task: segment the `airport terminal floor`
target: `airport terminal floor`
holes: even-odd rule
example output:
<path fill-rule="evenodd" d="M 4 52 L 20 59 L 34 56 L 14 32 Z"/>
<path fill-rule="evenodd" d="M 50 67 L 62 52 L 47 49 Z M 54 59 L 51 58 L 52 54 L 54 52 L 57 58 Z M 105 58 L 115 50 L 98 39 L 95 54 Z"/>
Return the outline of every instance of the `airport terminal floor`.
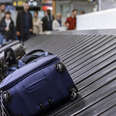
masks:
<path fill-rule="evenodd" d="M 56 33 L 49 35 L 40 35 L 36 37 L 34 37 L 25 42 L 25 47 L 27 51 L 29 51 L 33 49 L 42 49 L 46 51 L 49 51 L 53 53 L 58 55 L 67 67 L 70 74 L 76 85 L 79 90 L 79 94 L 78 99 L 72 102 L 64 104 L 55 109 L 47 114 L 47 116 L 116 116 L 116 36 L 110 34 L 104 33 L 101 31 L 102 33 L 96 33 L 96 31 L 92 32 L 66 32 Z"/>

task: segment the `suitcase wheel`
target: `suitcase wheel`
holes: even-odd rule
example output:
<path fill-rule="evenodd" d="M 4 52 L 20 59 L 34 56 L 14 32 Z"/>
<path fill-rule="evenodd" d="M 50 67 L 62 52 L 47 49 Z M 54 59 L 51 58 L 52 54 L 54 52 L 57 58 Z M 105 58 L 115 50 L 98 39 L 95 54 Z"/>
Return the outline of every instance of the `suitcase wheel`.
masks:
<path fill-rule="evenodd" d="M 73 87 L 70 91 L 70 100 L 72 101 L 76 99 L 77 99 L 78 95 L 78 91 L 76 87 Z"/>
<path fill-rule="evenodd" d="M 58 63 L 57 65 L 56 63 L 56 68 L 58 72 L 64 72 L 66 69 L 65 65 L 62 63 Z"/>

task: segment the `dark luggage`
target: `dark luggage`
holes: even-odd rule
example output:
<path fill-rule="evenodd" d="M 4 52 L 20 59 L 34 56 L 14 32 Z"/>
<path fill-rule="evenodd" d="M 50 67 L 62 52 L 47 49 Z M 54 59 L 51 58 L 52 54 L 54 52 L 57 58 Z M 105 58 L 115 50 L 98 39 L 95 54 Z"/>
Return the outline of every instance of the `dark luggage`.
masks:
<path fill-rule="evenodd" d="M 25 52 L 24 48 L 20 42 L 19 41 L 15 41 L 13 42 L 7 43 L 3 45 L 0 49 L 0 80 L 4 79 L 4 77 L 8 75 L 6 75 L 7 69 L 10 67 L 8 66 L 12 64 L 16 64 L 16 63 L 23 55 L 24 57 Z"/>
<path fill-rule="evenodd" d="M 6 78 L 4 79 L 0 85 L 0 89 L 2 90 L 1 94 L 2 98 L 1 102 L 2 106 L 3 106 L 1 112 L 5 112 L 9 111 L 10 115 L 13 116 L 34 116 L 39 114 L 40 112 L 45 111 L 52 106 L 60 104 L 63 100 L 70 99 L 74 100 L 77 96 L 77 89 L 66 69 L 66 67 L 61 63 L 59 58 L 57 56 L 50 53 L 44 52 L 44 54 L 41 50 L 41 55 L 30 55 L 40 50 L 36 50 L 36 51 L 30 53 L 22 59 L 26 64 L 26 65 L 19 69 L 14 72 Z"/>
<path fill-rule="evenodd" d="M 14 51 L 16 57 L 18 60 L 20 56 L 21 57 L 24 56 L 25 52 L 23 45 L 18 41 L 12 41 L 14 42 L 9 42 L 1 46 L 3 47 L 0 47 L 0 54 L 6 50 L 10 48 Z"/>

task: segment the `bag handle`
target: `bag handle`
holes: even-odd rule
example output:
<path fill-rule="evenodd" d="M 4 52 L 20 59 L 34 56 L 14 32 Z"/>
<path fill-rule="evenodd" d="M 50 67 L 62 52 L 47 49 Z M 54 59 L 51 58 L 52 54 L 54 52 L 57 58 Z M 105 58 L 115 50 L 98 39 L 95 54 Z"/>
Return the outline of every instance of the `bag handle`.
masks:
<path fill-rule="evenodd" d="M 45 51 L 41 49 L 37 49 L 33 50 L 26 54 L 26 56 L 33 55 L 33 54 L 38 52 L 45 53 Z"/>
<path fill-rule="evenodd" d="M 44 53 L 46 51 L 39 49 L 35 49 L 37 50 L 32 50 L 32 51 L 26 54 L 26 56 L 31 55 L 33 55 L 35 53 L 40 52 Z"/>
<path fill-rule="evenodd" d="M 26 64 L 27 64 L 32 61 L 42 56 L 54 55 L 52 53 L 46 52 L 45 51 L 40 49 L 35 49 L 37 50 L 33 50 L 25 55 L 22 59 L 22 61 Z M 39 55 L 35 55 L 33 54 L 38 52 L 39 52 L 43 53 Z"/>
<path fill-rule="evenodd" d="M 36 55 L 31 55 L 29 56 L 25 56 L 25 57 L 21 59 L 23 63 L 27 64 L 32 61 L 38 58 L 38 56 Z"/>

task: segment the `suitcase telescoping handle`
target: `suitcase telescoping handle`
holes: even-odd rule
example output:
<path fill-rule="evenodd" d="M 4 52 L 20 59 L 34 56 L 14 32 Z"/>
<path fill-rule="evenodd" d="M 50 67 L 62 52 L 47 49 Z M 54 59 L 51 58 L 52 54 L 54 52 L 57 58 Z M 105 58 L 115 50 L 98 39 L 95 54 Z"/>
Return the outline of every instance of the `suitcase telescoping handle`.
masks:
<path fill-rule="evenodd" d="M 46 56 L 45 57 L 49 55 L 54 55 L 52 53 L 46 52 L 45 51 L 40 49 L 35 49 L 37 50 L 33 50 L 25 55 L 22 59 L 22 61 L 26 64 L 27 64 L 32 61 L 42 56 Z M 35 54 L 39 52 L 41 54 Z"/>

